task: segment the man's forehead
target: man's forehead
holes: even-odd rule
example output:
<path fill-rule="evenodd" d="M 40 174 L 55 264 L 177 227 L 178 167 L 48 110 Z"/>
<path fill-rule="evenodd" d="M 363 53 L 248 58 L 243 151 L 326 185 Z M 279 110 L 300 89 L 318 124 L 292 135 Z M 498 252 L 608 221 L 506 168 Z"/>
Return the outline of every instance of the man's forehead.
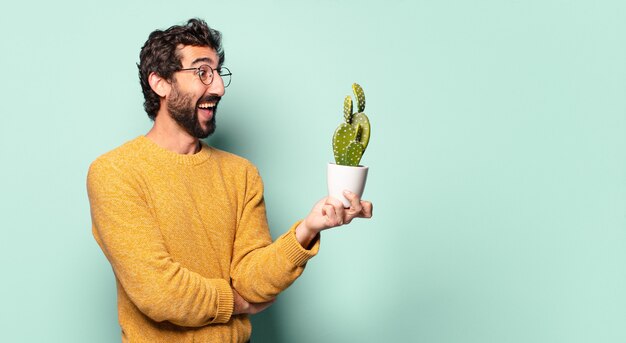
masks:
<path fill-rule="evenodd" d="M 213 68 L 217 67 L 219 62 L 219 58 L 216 52 L 213 48 L 206 46 L 182 46 L 182 45 L 178 47 L 181 62 L 184 67 L 191 67 L 202 64 L 208 64 Z"/>

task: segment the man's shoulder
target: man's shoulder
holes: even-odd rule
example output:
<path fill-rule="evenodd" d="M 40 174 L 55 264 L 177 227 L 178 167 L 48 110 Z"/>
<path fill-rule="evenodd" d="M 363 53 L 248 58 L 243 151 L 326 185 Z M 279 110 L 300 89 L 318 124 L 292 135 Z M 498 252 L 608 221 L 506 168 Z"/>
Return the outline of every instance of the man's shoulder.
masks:
<path fill-rule="evenodd" d="M 99 166 L 105 166 L 119 168 L 126 166 L 132 165 L 132 162 L 141 158 L 144 154 L 141 153 L 141 146 L 138 142 L 141 137 L 137 137 L 124 143 L 121 145 L 97 157 L 91 164 L 90 169 Z"/>

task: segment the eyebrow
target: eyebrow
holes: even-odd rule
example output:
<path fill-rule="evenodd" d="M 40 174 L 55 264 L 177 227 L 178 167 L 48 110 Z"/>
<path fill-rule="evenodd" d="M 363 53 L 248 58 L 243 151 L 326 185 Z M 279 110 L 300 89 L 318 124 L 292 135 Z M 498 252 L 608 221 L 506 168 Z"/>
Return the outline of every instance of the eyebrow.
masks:
<path fill-rule="evenodd" d="M 201 57 L 194 60 L 193 60 L 191 64 L 193 65 L 201 62 L 205 62 L 210 63 L 214 61 L 211 58 L 207 57 Z"/>

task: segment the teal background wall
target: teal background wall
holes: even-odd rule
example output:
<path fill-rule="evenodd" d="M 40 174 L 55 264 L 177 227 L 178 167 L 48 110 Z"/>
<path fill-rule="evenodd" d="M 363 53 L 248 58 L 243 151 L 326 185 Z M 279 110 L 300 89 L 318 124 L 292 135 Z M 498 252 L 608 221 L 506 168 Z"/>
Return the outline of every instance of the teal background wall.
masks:
<path fill-rule="evenodd" d="M 355 80 L 365 88 L 373 136 L 362 162 L 371 168 L 365 197 L 375 202 L 375 218 L 324 233 L 321 251 L 298 281 L 267 311 L 254 317 L 253 342 L 626 342 L 626 1 L 400 1 L 139 1 L 23 1 L 0 4 L 1 78 L 0 256 L 3 263 L 0 285 L 0 342 L 119 342 L 113 272 L 92 237 L 85 179 L 89 163 L 101 154 L 149 130 L 151 123 L 143 111 L 136 67 L 140 48 L 150 32 L 198 16 L 223 32 L 227 63 L 235 75 L 218 114 L 218 131 L 208 142 L 256 162 L 265 181 L 268 215 L 275 238 L 325 194 L 325 164 L 332 159 L 330 139 L 342 113 L 342 102 Z"/>

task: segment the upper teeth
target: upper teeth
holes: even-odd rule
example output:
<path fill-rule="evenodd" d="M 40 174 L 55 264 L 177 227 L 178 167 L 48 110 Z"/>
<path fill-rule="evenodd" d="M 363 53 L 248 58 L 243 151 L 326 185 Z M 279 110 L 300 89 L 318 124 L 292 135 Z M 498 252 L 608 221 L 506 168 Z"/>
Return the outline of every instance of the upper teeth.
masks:
<path fill-rule="evenodd" d="M 203 108 L 213 108 L 215 106 L 215 102 L 210 102 L 212 103 L 203 103 L 198 106 L 198 107 Z"/>

